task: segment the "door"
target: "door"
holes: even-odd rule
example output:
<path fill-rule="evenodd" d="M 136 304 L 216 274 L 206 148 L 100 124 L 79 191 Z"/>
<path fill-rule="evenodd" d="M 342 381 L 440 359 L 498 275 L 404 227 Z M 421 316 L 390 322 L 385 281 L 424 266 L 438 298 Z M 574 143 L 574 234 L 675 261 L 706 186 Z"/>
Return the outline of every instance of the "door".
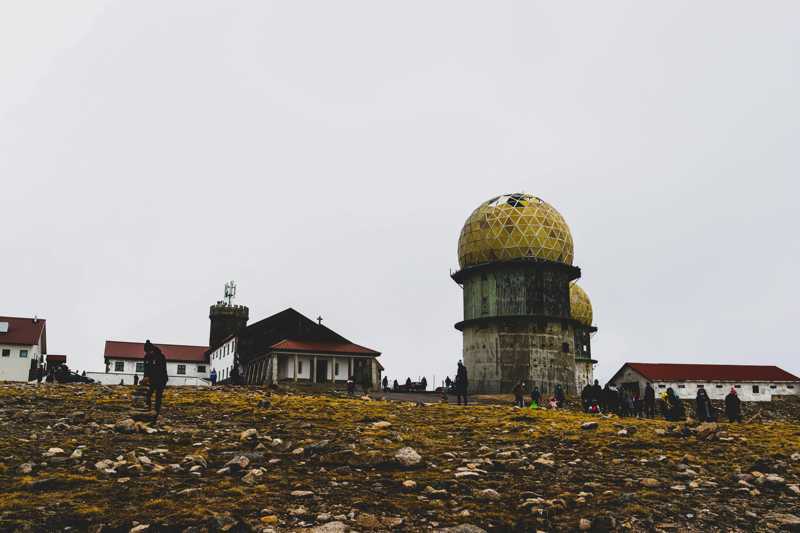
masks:
<path fill-rule="evenodd" d="M 316 364 L 315 375 L 317 383 L 324 383 L 328 381 L 328 371 L 327 373 L 328 365 L 328 361 L 323 359 L 318 359 Z"/>

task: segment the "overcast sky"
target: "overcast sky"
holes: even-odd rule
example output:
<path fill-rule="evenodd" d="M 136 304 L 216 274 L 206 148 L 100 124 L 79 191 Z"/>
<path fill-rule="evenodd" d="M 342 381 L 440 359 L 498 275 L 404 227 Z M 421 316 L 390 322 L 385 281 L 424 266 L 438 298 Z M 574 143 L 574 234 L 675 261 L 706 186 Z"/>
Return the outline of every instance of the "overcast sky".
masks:
<path fill-rule="evenodd" d="M 526 191 L 556 206 L 572 228 L 576 257 L 599 330 L 592 343 L 599 377 L 608 379 L 624 361 L 775 364 L 800 375 L 797 339 L 800 165 L 800 2 L 639 2 L 298 1 L 40 2 L 19 0 L 0 5 L 0 315 L 46 317 L 50 353 L 69 353 L 71 368 L 101 370 L 105 339 L 207 344 L 209 305 L 222 298 L 225 281 L 239 282 L 239 303 L 249 305 L 252 322 L 291 306 L 358 343 L 380 350 L 389 378 L 453 375 L 463 342 L 453 326 L 462 316 L 461 290 L 448 276 L 457 266 L 457 240 L 462 223 L 479 203 L 504 192 Z"/>

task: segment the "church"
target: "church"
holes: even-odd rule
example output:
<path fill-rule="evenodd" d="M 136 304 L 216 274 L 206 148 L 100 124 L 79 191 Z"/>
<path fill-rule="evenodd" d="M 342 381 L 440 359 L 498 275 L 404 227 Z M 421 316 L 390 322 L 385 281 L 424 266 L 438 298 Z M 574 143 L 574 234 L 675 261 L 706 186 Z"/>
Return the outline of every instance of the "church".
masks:
<path fill-rule="evenodd" d="M 248 325 L 249 310 L 246 306 L 232 305 L 231 300 L 235 287 L 230 283 L 226 288 L 226 299 L 211 306 L 209 315 L 210 329 L 208 360 L 210 367 L 216 374 L 218 383 L 237 383 L 257 385 L 285 382 L 331 384 L 346 382 L 351 377 L 358 384 L 366 389 L 379 388 L 383 368 L 378 361 L 380 352 L 354 343 L 322 324 L 322 318 L 315 321 L 290 308 Z"/>

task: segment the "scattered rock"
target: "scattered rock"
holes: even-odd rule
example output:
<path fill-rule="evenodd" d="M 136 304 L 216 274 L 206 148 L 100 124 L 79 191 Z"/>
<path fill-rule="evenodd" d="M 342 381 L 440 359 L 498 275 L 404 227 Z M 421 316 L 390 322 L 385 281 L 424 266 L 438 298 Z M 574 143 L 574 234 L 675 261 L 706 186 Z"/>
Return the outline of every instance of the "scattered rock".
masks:
<path fill-rule="evenodd" d="M 386 429 L 392 426 L 391 422 L 385 421 L 377 421 L 379 422 L 375 422 L 372 424 L 372 428 L 377 429 Z"/>
<path fill-rule="evenodd" d="M 298 498 L 306 498 L 314 495 L 314 491 L 302 490 L 295 490 L 290 493 L 291 497 Z"/>
<path fill-rule="evenodd" d="M 580 426 L 582 430 L 593 430 L 598 428 L 599 426 L 598 422 L 594 421 L 591 421 L 583 423 Z"/>
<path fill-rule="evenodd" d="M 134 433 L 136 430 L 136 422 L 132 418 L 128 418 L 117 421 L 114 426 L 114 431 L 122 433 Z"/>
<path fill-rule="evenodd" d="M 253 428 L 249 428 L 249 429 L 242 431 L 240 435 L 240 441 L 243 442 L 250 443 L 255 442 L 258 438 L 258 434 L 257 430 Z"/>
<path fill-rule="evenodd" d="M 490 489 L 485 489 L 479 492 L 480 496 L 486 499 L 493 500 L 500 500 L 501 496 L 496 490 L 488 488 Z"/>
<path fill-rule="evenodd" d="M 32 473 L 34 467 L 32 463 L 24 463 L 20 465 L 19 464 L 18 470 L 20 474 L 26 475 Z"/>
<path fill-rule="evenodd" d="M 409 447 L 404 447 L 397 452 L 394 457 L 402 466 L 407 467 L 412 467 L 418 465 L 421 461 L 421 457 L 413 448 Z"/>
<path fill-rule="evenodd" d="M 661 484 L 657 479 L 651 478 L 642 478 L 639 483 L 643 486 L 650 488 L 655 488 L 660 486 Z"/>

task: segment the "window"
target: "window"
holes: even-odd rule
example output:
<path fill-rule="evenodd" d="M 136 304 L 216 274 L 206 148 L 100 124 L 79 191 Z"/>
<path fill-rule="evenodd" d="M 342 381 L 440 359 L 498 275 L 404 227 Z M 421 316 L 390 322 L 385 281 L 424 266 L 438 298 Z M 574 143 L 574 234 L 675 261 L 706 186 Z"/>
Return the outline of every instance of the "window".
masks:
<path fill-rule="evenodd" d="M 775 385 L 770 385 L 770 389 L 775 389 L 778 387 Z"/>
<path fill-rule="evenodd" d="M 20 350 L 19 358 L 27 358 L 28 356 L 28 350 Z"/>
<path fill-rule="evenodd" d="M 718 385 L 717 383 L 716 388 L 723 388 L 723 385 L 719 384 Z"/>
<path fill-rule="evenodd" d="M 143 373 L 144 371 L 144 363 L 142 362 L 137 362 L 136 364 L 136 368 L 135 372 L 138 373 Z"/>
<path fill-rule="evenodd" d="M 704 385 L 700 384 L 699 383 L 698 388 L 703 389 L 704 389 Z"/>
<path fill-rule="evenodd" d="M 198 365 L 197 368 L 197 372 L 200 373 L 205 373 L 206 371 L 206 366 L 204 365 Z"/>
<path fill-rule="evenodd" d="M 124 371 L 124 362 L 122 361 L 115 361 L 114 366 L 115 364 L 114 369 L 116 372 L 120 372 Z"/>
<path fill-rule="evenodd" d="M 3 349 L 2 352 L 2 357 L 9 357 L 10 355 L 10 349 Z"/>
<path fill-rule="evenodd" d="M 787 385 L 787 388 L 790 389 L 794 389 L 794 385 Z"/>
<path fill-rule="evenodd" d="M 340 363 L 336 362 L 334 364 L 334 374 L 337 375 L 339 374 L 339 364 Z"/>
<path fill-rule="evenodd" d="M 756 394 L 758 394 L 760 392 L 759 387 L 758 385 L 753 385 L 752 388 L 752 392 Z"/>
<path fill-rule="evenodd" d="M 741 385 L 736 385 L 734 386 L 736 389 L 740 389 L 741 387 Z"/>
<path fill-rule="evenodd" d="M 667 387 L 666 386 L 665 384 L 659 384 L 658 387 L 659 388 L 663 389 Z"/>
<path fill-rule="evenodd" d="M 185 375 L 186 373 L 186 365 L 184 364 L 181 364 L 177 365 L 177 374 L 180 375 Z"/>
<path fill-rule="evenodd" d="M 303 370 L 303 363 L 302 361 L 298 361 L 297 366 L 298 364 L 298 374 L 302 374 Z"/>
<path fill-rule="evenodd" d="M 680 384 L 679 383 L 678 388 L 682 389 L 686 387 L 685 386 L 684 384 Z"/>

